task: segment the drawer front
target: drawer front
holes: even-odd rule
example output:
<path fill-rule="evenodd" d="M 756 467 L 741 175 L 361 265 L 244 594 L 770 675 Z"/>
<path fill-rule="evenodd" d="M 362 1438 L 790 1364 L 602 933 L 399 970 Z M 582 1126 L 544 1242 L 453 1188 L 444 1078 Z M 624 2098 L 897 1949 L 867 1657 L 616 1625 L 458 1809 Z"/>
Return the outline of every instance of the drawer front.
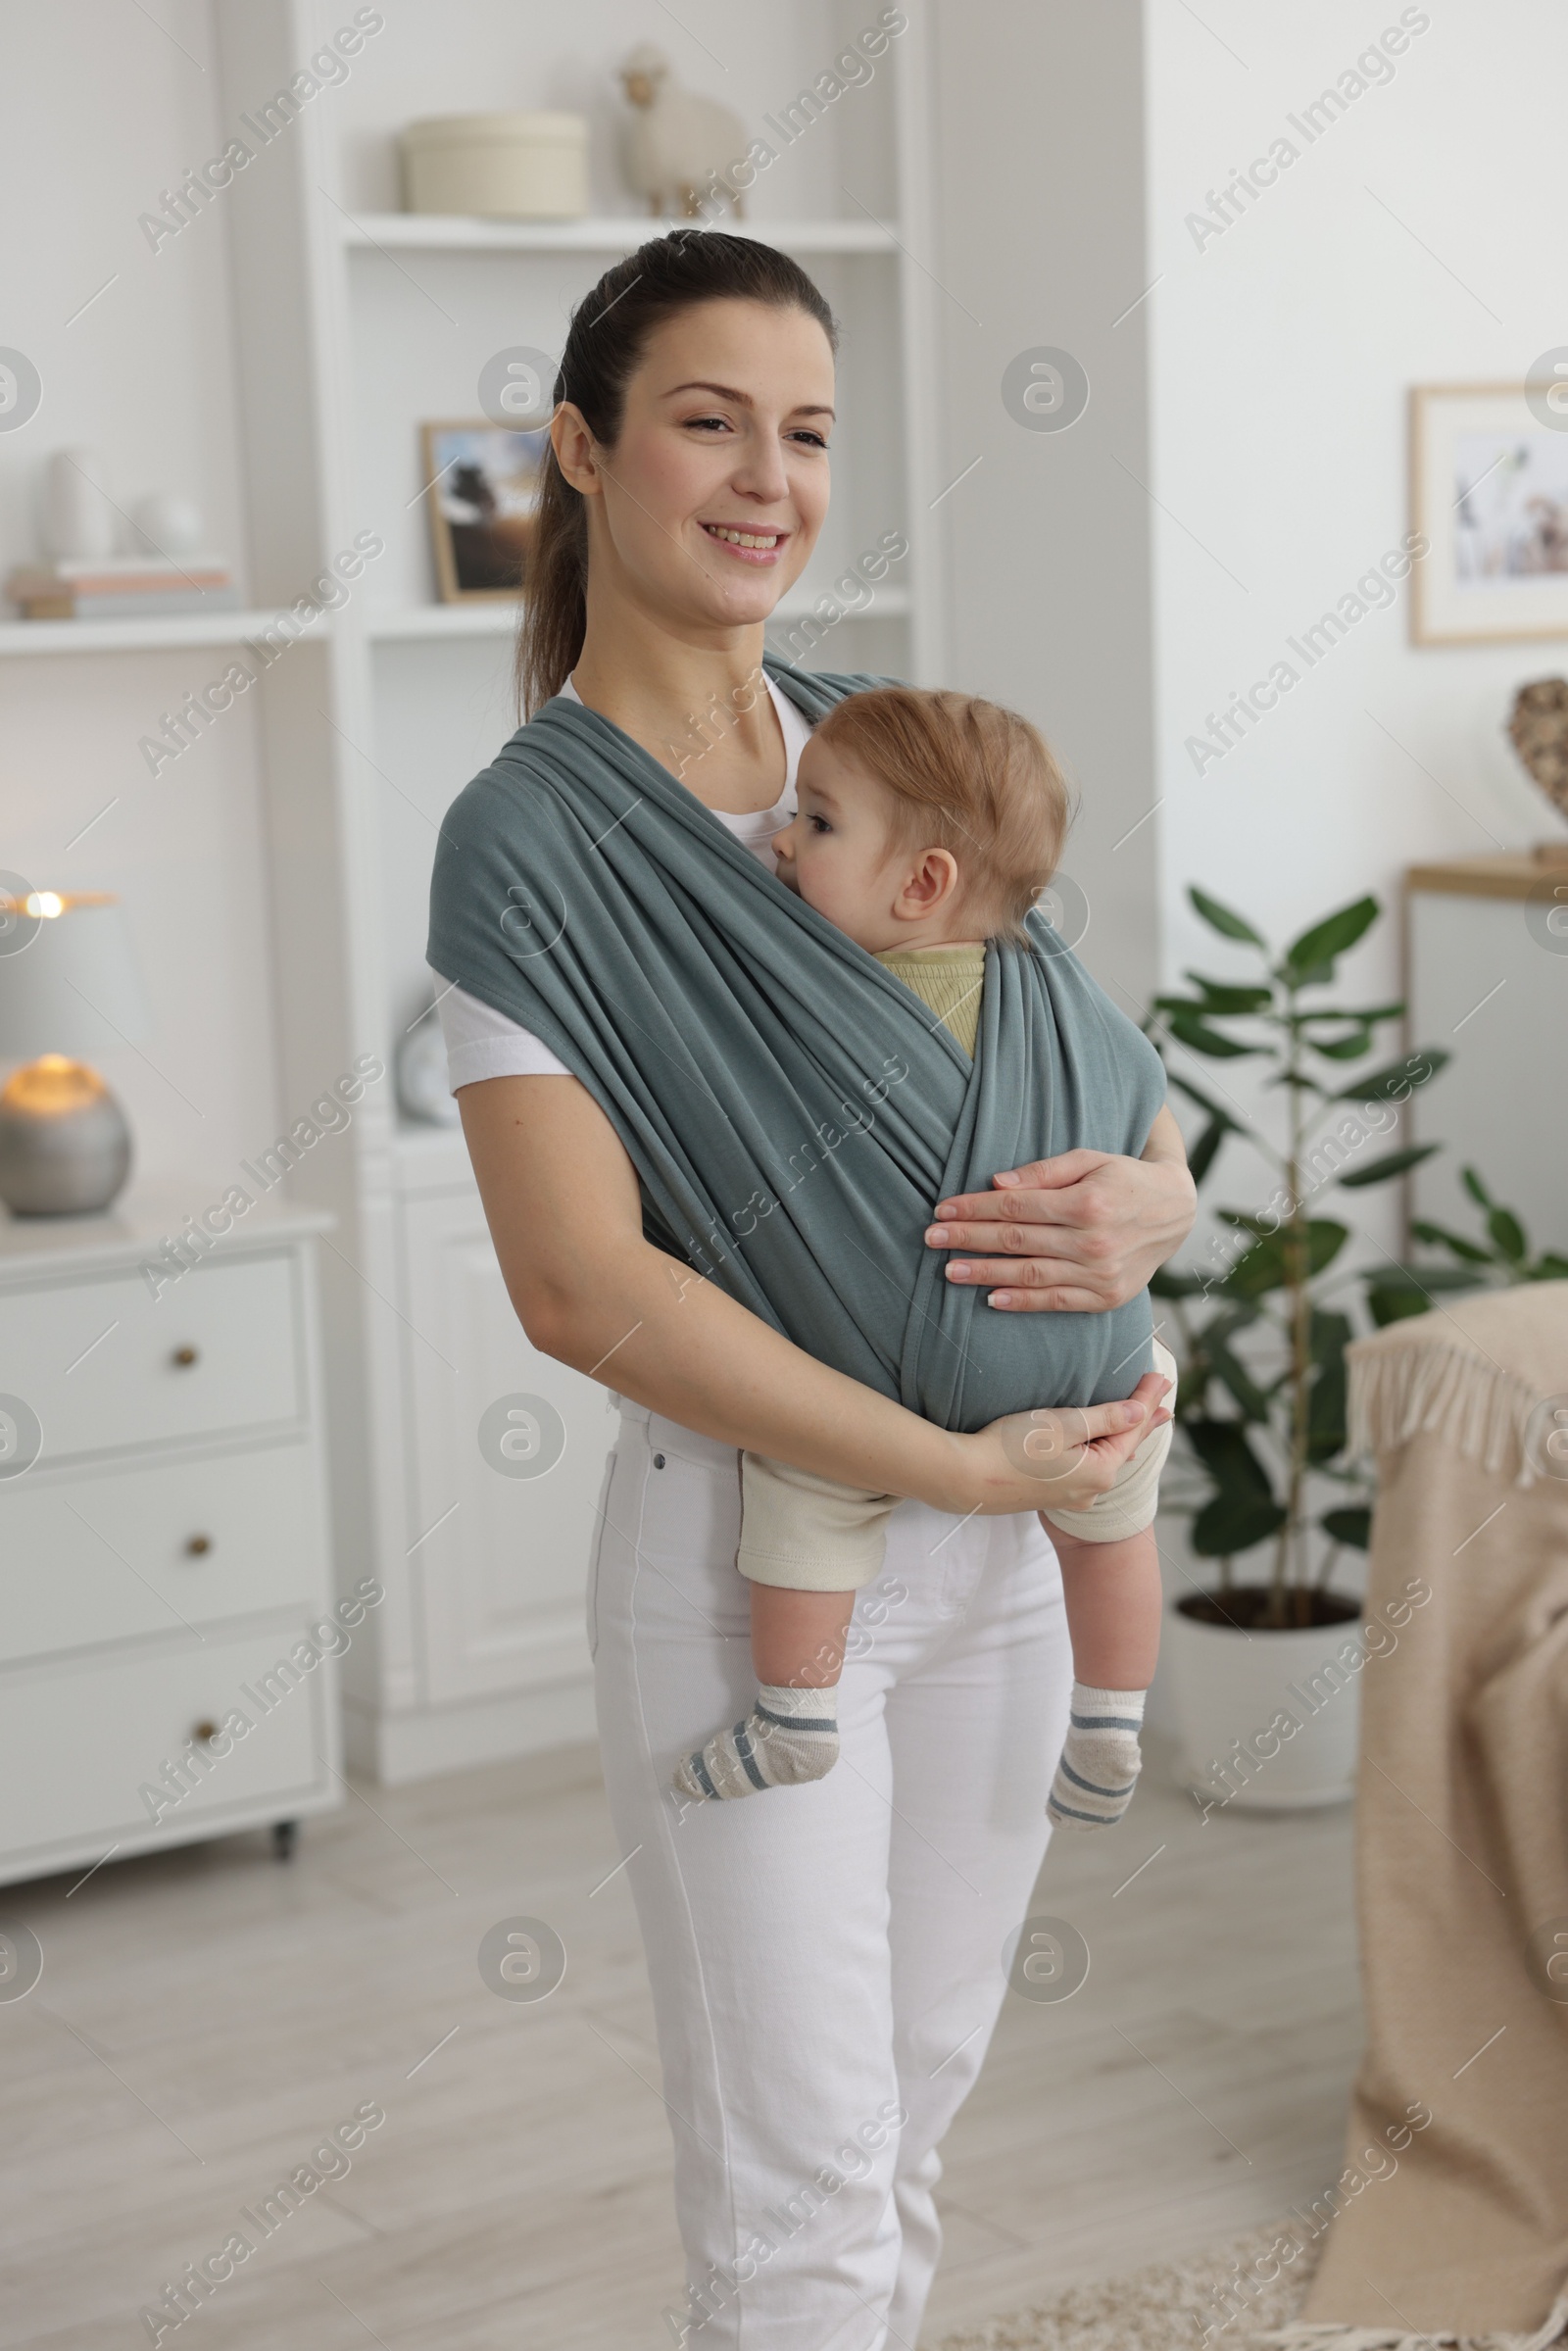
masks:
<path fill-rule="evenodd" d="M 297 1420 L 305 1404 L 294 1258 L 281 1254 L 207 1261 L 165 1289 L 157 1300 L 140 1273 L 0 1292 L 0 1391 L 22 1397 L 41 1423 L 45 1461 Z"/>
<path fill-rule="evenodd" d="M 317 1791 L 328 1777 L 317 1754 L 328 1751 L 329 1666 L 318 1666 L 288 1688 L 276 1669 L 304 1629 L 281 1618 L 273 1631 L 127 1659 L 7 1675 L 0 1682 L 0 1849 L 11 1863 L 59 1845 L 101 1839 L 104 1847 L 208 1817 L 217 1834 L 224 1819 Z M 162 1805 L 143 1796 L 144 1786 L 174 1797 L 163 1775 L 204 1719 L 221 1726 L 232 1709 L 244 1713 L 251 1727 L 206 1769 L 187 1770 L 191 1791 Z M 264 1706 L 263 1678 L 270 1674 L 273 1702 Z"/>
<path fill-rule="evenodd" d="M 152 1466 L 40 1482 L 28 1476 L 0 1485 L 0 1657 L 11 1660 L 149 1636 L 178 1636 L 184 1627 L 290 1607 L 303 1613 L 322 1601 L 328 1580 L 315 1456 L 297 1445 L 231 1456 L 158 1462 Z"/>

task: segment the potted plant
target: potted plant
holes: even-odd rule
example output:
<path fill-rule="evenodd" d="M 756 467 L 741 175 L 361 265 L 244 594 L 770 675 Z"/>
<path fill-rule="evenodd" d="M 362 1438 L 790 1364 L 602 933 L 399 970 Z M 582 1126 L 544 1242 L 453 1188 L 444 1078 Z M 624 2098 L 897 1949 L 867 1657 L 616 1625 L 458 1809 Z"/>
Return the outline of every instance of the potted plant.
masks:
<path fill-rule="evenodd" d="M 1345 1347 L 1352 1336 L 1351 1294 L 1365 1284 L 1372 1320 L 1389 1319 L 1395 1292 L 1428 1305 L 1433 1288 L 1469 1286 L 1478 1276 L 1471 1265 L 1418 1274 L 1394 1264 L 1381 1278 L 1342 1263 L 1350 1227 L 1322 1211 L 1324 1195 L 1387 1183 L 1440 1148 L 1398 1139 L 1404 1103 L 1448 1058 L 1436 1049 L 1408 1054 L 1347 1084 L 1348 1065 L 1370 1054 L 1380 1029 L 1403 1016 L 1400 1003 L 1349 1008 L 1327 999 L 1341 957 L 1380 917 L 1377 900 L 1365 896 L 1307 928 L 1279 955 L 1252 924 L 1195 887 L 1189 899 L 1208 926 L 1256 959 L 1244 981 L 1186 973 L 1193 992 L 1156 999 L 1151 1031 L 1217 1063 L 1250 1058 L 1273 1064 L 1266 1085 L 1281 1106 L 1274 1134 L 1174 1070 L 1170 1081 L 1206 1115 L 1189 1157 L 1200 1185 L 1232 1138 L 1245 1138 L 1278 1173 L 1274 1195 L 1262 1209 L 1223 1207 L 1206 1268 L 1163 1271 L 1152 1285 L 1173 1325 L 1180 1374 L 1175 1415 L 1179 1438 L 1164 1501 L 1189 1514 L 1191 1549 L 1214 1566 L 1214 1583 L 1176 1599 L 1169 1618 L 1168 1657 L 1186 1773 L 1205 1812 L 1218 1803 L 1286 1810 L 1341 1800 L 1351 1792 L 1355 1751 L 1359 1600 L 1332 1589 L 1337 1562 L 1367 1544 L 1372 1494 L 1363 1469 L 1347 1457 Z"/>
<path fill-rule="evenodd" d="M 1446 1287 L 1504 1286 L 1517 1283 L 1568 1279 L 1568 1256 L 1549 1250 L 1534 1253 L 1519 1215 L 1494 1201 L 1475 1168 L 1463 1167 L 1460 1180 L 1469 1196 L 1485 1213 L 1485 1245 L 1468 1239 L 1429 1220 L 1416 1220 L 1410 1229 L 1415 1240 L 1445 1249 L 1457 1267 L 1393 1266 L 1369 1285 L 1367 1302 L 1375 1320 L 1381 1324 L 1428 1310 L 1434 1274 L 1446 1274 Z"/>

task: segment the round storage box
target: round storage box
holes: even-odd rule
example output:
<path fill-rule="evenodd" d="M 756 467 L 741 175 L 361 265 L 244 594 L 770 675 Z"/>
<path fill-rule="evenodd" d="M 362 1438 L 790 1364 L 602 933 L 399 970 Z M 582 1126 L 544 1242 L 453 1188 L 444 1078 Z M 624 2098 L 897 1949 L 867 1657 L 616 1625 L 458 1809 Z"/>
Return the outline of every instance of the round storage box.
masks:
<path fill-rule="evenodd" d="M 425 119 L 409 123 L 402 134 L 406 209 L 413 213 L 544 220 L 579 218 L 587 212 L 587 122 L 584 117 L 562 113 L 506 113 Z"/>

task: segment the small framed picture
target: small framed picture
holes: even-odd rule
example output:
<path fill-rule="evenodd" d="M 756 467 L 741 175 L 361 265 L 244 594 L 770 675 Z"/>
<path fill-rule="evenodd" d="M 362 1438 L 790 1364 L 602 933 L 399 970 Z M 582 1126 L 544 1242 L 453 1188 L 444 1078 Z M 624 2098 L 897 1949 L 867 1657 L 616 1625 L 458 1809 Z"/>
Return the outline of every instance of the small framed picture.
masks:
<path fill-rule="evenodd" d="M 484 422 L 425 422 L 420 429 L 436 577 L 442 602 L 517 598 L 529 557 L 540 475 L 549 445 L 548 430 L 509 430 Z"/>
<path fill-rule="evenodd" d="M 1412 636 L 1418 644 L 1453 644 L 1568 637 L 1568 384 L 1563 382 L 1416 387 L 1411 394 L 1411 525 L 1430 541 L 1430 553 L 1413 567 Z"/>

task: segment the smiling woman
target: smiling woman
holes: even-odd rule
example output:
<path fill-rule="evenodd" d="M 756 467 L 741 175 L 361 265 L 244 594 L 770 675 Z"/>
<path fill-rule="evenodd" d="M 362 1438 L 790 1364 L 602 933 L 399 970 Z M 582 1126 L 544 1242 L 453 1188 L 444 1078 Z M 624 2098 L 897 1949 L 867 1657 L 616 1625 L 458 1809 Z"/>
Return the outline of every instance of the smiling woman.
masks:
<path fill-rule="evenodd" d="M 560 691 L 584 654 L 593 682 L 624 705 L 626 681 L 648 664 L 628 658 L 623 630 L 689 633 L 694 650 L 716 627 L 761 624 L 804 569 L 827 513 L 836 331 L 829 308 L 805 270 L 767 246 L 711 232 L 660 239 L 610 269 L 576 312 L 556 390 L 555 458 L 541 484 L 535 555 L 518 656 L 519 700 L 529 712 Z M 583 699 L 625 726 L 626 714 L 588 692 L 579 678 Z M 750 750 L 767 740 L 760 711 Z"/>
<path fill-rule="evenodd" d="M 1004 1986 L 996 1954 L 1023 1912 L 1049 1832 L 1044 1803 L 1064 1737 L 1071 1671 L 1058 1570 L 1034 1513 L 1041 1495 L 1030 1414 L 961 1433 L 904 1405 L 895 1348 L 861 1328 L 865 1298 L 901 1294 L 876 1254 L 933 1298 L 933 1329 L 987 1313 L 983 1298 L 946 1284 L 1010 1279 L 1007 1299 L 1096 1309 L 1132 1301 L 1190 1223 L 1191 1187 L 1165 1112 L 1140 1160 L 1085 1150 L 1018 1172 L 1015 1185 L 948 1203 L 955 1225 L 926 1228 L 956 1142 L 963 1050 L 934 1035 L 914 996 L 778 880 L 773 844 L 796 815 L 796 771 L 812 723 L 871 680 L 763 666 L 763 625 L 810 559 L 828 508 L 835 327 L 821 294 L 787 256 L 712 230 L 654 240 L 607 273 L 574 316 L 557 386 L 517 672 L 528 721 L 448 813 L 436 858 L 430 934 L 455 1091 L 503 1275 L 532 1343 L 617 1389 L 622 1413 L 590 1571 L 589 1626 L 607 1787 L 648 1951 L 690 2272 L 689 2308 L 665 2313 L 675 2339 L 784 2341 L 847 2340 L 870 2310 L 895 2340 L 914 2341 L 939 2250 L 935 2150 L 976 2075 Z M 891 1496 L 885 1567 L 900 1612 L 850 1658 L 839 1694 L 842 1770 L 751 1806 L 670 1804 L 671 1767 L 747 1697 L 748 1587 L 737 1569 L 743 1449 Z M 1148 1376 L 1130 1398 L 1077 1410 L 1051 1488 L 1055 1507 L 1088 1508 L 1148 1433 L 1161 1383 Z M 865 2171 L 815 2196 L 808 2228 L 777 2215 L 867 2115 L 897 2116 Z M 1011 1257 L 954 1267 L 935 1254 L 982 1240 L 1004 1213 Z M 840 1151 L 845 1119 L 894 1139 L 888 1182 L 866 1182 L 864 1134 Z M 710 712 L 724 713 L 698 759 L 671 754 Z M 858 1254 L 824 1221 L 853 1193 Z M 784 1197 L 792 1151 L 816 1168 L 796 1201 Z M 1027 1327 L 990 1316 L 1023 1349 Z"/>

